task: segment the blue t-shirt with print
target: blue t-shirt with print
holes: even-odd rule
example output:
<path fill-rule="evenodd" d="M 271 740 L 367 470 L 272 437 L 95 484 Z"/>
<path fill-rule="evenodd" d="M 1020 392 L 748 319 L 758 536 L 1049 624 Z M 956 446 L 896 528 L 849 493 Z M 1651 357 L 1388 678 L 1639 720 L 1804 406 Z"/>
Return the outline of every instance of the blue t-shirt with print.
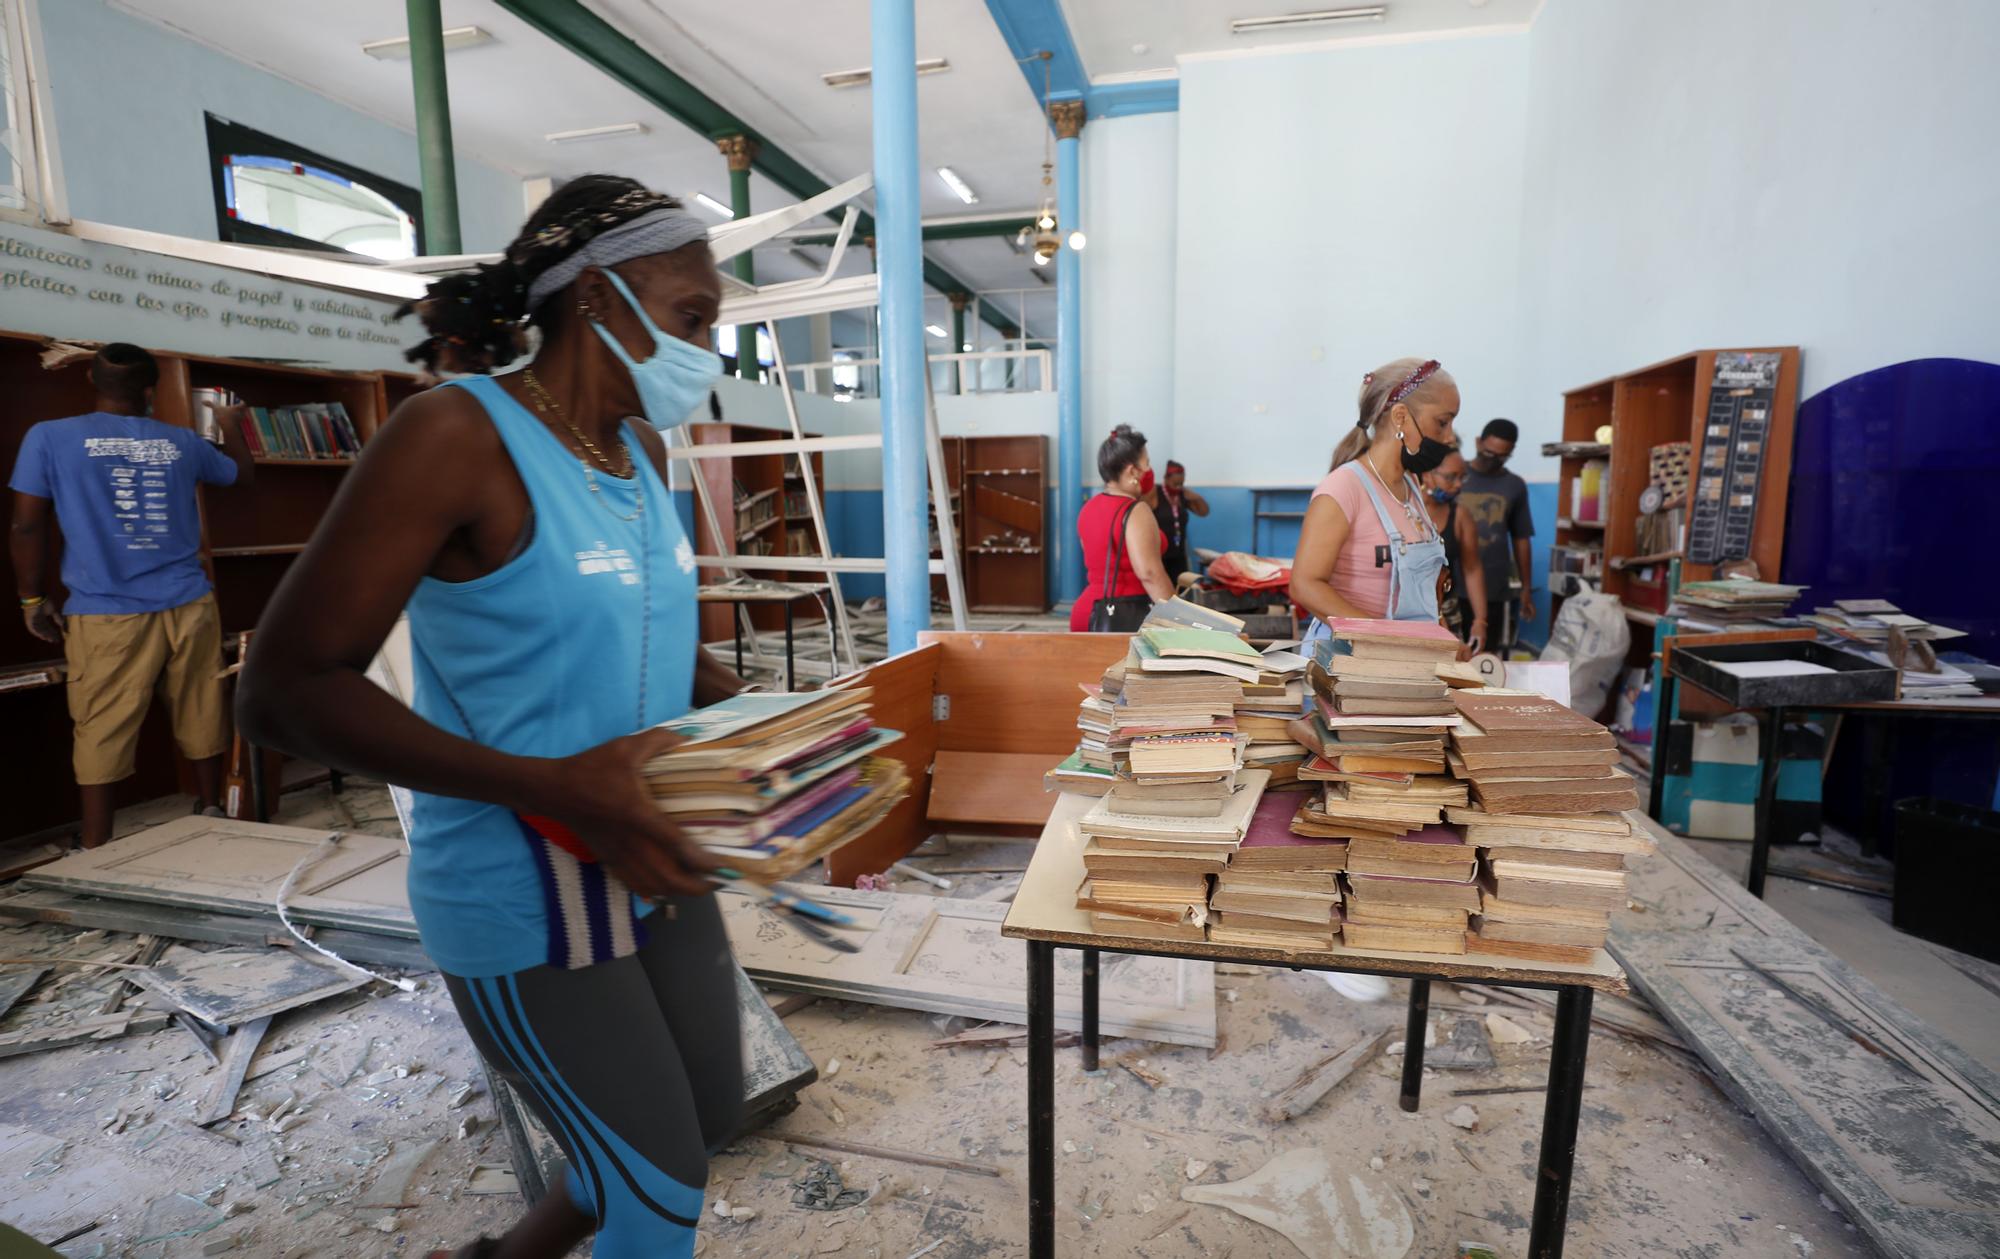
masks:
<path fill-rule="evenodd" d="M 69 594 L 63 614 L 128 614 L 168 610 L 199 599 L 211 586 L 199 560 L 200 521 L 195 490 L 198 481 L 223 486 L 235 483 L 237 467 L 223 452 L 191 430 L 149 418 L 98 412 L 32 425 L 22 442 L 9 487 L 18 492 L 53 500 L 64 540 L 61 579 Z"/>

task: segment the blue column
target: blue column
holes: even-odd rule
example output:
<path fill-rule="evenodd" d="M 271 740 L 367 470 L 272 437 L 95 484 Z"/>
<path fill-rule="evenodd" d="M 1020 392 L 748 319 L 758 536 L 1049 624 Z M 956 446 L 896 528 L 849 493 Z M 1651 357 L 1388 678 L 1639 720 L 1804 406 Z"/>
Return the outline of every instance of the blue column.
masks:
<path fill-rule="evenodd" d="M 1079 138 L 1085 111 L 1081 100 L 1052 102 L 1050 111 L 1057 134 L 1057 219 L 1064 242 L 1058 253 L 1056 378 L 1058 413 L 1058 583 L 1057 599 L 1068 599 L 1081 591 L 1086 577 L 1077 528 L 1079 508 L 1096 482 L 1094 471 L 1084 468 L 1082 409 L 1080 257 L 1067 244 L 1069 234 L 1080 229 Z"/>
<path fill-rule="evenodd" d="M 881 291 L 878 312 L 881 367 L 880 394 L 883 430 L 883 491 L 888 649 L 893 654 L 914 649 L 918 632 L 929 627 L 930 595 L 926 470 L 924 433 L 926 354 L 919 182 L 914 0 L 871 0 L 871 32 L 876 254 Z"/>

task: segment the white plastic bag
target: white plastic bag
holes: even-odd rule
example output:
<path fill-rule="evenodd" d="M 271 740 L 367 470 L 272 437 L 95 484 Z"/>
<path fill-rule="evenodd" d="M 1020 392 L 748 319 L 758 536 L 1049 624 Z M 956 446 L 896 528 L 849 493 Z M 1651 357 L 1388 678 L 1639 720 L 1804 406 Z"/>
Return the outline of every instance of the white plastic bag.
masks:
<path fill-rule="evenodd" d="M 1550 638 L 1540 657 L 1542 661 L 1566 661 L 1571 669 L 1571 709 L 1592 718 L 1602 711 L 1622 669 L 1632 639 L 1620 598 L 1587 589 L 1565 600 L 1551 630 Z"/>

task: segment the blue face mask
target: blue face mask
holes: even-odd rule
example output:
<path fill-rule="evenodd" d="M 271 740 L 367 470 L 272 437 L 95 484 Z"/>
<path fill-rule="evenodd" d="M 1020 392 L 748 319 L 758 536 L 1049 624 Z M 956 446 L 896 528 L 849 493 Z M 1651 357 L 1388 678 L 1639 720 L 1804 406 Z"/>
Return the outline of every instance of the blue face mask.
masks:
<path fill-rule="evenodd" d="M 629 371 L 647 420 L 659 431 L 681 424 L 708 395 L 723 369 L 720 355 L 659 331 L 620 276 L 606 269 L 605 274 L 655 341 L 655 351 L 643 361 L 634 361 L 602 323 L 592 322 L 597 333 Z"/>
<path fill-rule="evenodd" d="M 1428 491 L 1433 501 L 1441 505 L 1449 503 L 1457 497 L 1457 491 L 1448 491 L 1438 488 L 1433 488 Z"/>

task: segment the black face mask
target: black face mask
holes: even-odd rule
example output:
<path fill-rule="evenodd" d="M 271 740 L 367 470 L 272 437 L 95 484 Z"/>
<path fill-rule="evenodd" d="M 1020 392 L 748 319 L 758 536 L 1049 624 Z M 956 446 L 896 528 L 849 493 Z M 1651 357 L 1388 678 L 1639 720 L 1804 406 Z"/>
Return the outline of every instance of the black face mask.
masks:
<path fill-rule="evenodd" d="M 1414 453 L 1399 444 L 1402 465 L 1407 472 L 1421 476 L 1437 468 L 1445 457 L 1454 451 L 1455 447 L 1423 435 L 1419 429 L 1420 445 Z"/>

